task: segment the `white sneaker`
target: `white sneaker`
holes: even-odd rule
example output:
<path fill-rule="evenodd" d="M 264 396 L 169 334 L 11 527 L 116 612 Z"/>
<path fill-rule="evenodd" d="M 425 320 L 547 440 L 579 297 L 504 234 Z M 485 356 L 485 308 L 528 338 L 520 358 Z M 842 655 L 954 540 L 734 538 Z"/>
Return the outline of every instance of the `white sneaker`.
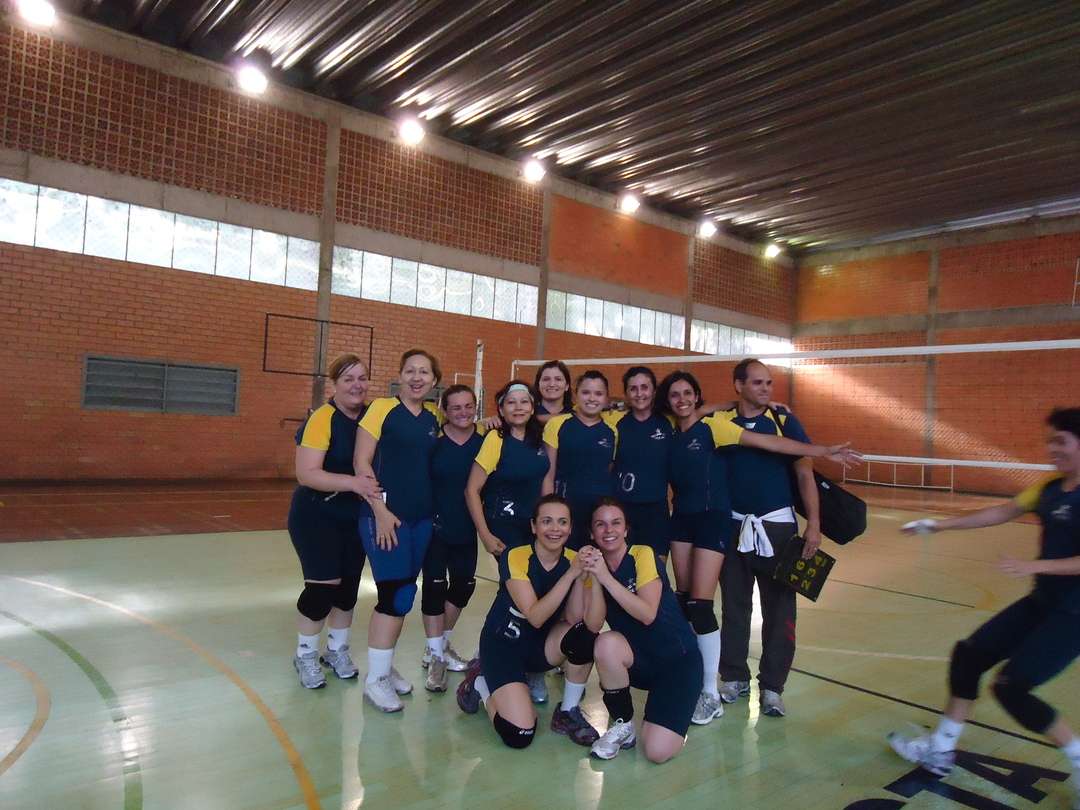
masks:
<path fill-rule="evenodd" d="M 739 697 L 749 695 L 750 691 L 750 681 L 722 681 L 719 687 L 719 692 L 722 703 L 730 704 L 735 702 Z"/>
<path fill-rule="evenodd" d="M 699 725 L 704 725 L 709 724 L 712 720 L 723 716 L 724 712 L 723 704 L 718 696 L 713 696 L 704 690 L 700 695 L 690 722 Z"/>
<path fill-rule="evenodd" d="M 897 732 L 893 732 L 887 735 L 887 740 L 891 748 L 904 759 L 920 766 L 925 770 L 937 776 L 947 776 L 952 770 L 955 760 L 955 751 L 933 751 L 930 735 L 910 736 Z"/>
<path fill-rule="evenodd" d="M 405 695 L 410 694 L 413 690 L 413 685 L 401 675 L 396 669 L 392 667 L 390 673 L 389 677 L 395 692 L 399 695 Z"/>
<path fill-rule="evenodd" d="M 760 705 L 761 711 L 764 715 L 772 717 L 783 717 L 786 713 L 786 709 L 784 703 L 780 694 L 772 690 L 762 689 L 760 696 Z"/>
<path fill-rule="evenodd" d="M 394 687 L 390 676 L 383 676 L 372 682 L 365 682 L 364 697 L 378 709 L 383 712 L 390 713 L 401 711 L 403 706 Z"/>
<path fill-rule="evenodd" d="M 468 666 L 468 660 L 463 658 L 448 642 L 444 648 L 444 657 L 446 661 L 448 670 L 454 672 L 463 672 L 467 670 Z"/>
<path fill-rule="evenodd" d="M 430 692 L 446 692 L 448 681 L 447 664 L 445 660 L 437 656 L 433 656 L 430 660 L 427 674 L 425 682 L 425 689 Z"/>
<path fill-rule="evenodd" d="M 536 673 L 527 673 L 527 684 L 531 699 L 534 704 L 542 704 L 547 702 L 549 697 L 545 677 L 545 673 L 540 672 Z"/>
<path fill-rule="evenodd" d="M 317 689 L 326 686 L 326 680 L 316 651 L 301 656 L 294 656 L 294 667 L 298 673 L 301 685 L 307 689 Z"/>
<path fill-rule="evenodd" d="M 351 679 L 357 677 L 359 670 L 351 658 L 348 645 L 344 645 L 337 650 L 325 649 L 320 658 L 320 662 L 324 665 L 329 667 L 339 679 Z"/>
<path fill-rule="evenodd" d="M 612 759 L 618 754 L 620 750 L 633 748 L 636 744 L 636 735 L 633 721 L 625 722 L 620 719 L 613 722 L 607 731 L 591 745 L 590 753 L 594 756 L 604 760 Z"/>

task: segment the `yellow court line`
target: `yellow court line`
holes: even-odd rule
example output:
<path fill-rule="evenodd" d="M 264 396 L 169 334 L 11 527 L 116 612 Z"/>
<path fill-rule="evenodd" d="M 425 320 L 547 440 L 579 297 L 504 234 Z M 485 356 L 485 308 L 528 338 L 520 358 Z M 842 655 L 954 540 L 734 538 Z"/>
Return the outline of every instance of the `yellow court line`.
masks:
<path fill-rule="evenodd" d="M 44 683 L 37 674 L 21 663 L 7 658 L 0 657 L 0 663 L 14 669 L 30 681 L 35 695 L 36 703 L 36 709 L 34 717 L 28 729 L 12 750 L 0 761 L 0 775 L 7 771 L 31 745 L 40 733 L 48 718 L 51 710 L 51 701 L 49 692 Z"/>
<path fill-rule="evenodd" d="M 170 627 L 117 604 L 73 590 L 39 581 L 11 575 L 0 575 L 23 583 L 40 587 L 84 600 L 114 610 L 142 623 L 188 647 L 208 664 L 229 679 L 255 707 L 264 719 L 283 750 L 299 784 L 308 810 L 321 810 L 321 804 L 309 772 L 304 764 L 301 756 L 278 719 L 254 689 L 236 672 L 218 657 L 191 638 Z"/>
<path fill-rule="evenodd" d="M 947 662 L 950 658 L 937 656 L 926 656 L 881 652 L 848 649 L 798 644 L 798 650 L 821 652 L 879 658 L 891 658 L 905 660 L 939 662 Z"/>

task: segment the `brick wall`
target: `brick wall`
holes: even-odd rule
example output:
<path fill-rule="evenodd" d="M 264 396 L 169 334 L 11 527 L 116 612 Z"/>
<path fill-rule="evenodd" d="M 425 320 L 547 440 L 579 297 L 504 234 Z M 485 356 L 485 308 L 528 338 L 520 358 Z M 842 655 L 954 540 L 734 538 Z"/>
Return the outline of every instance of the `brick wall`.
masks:
<path fill-rule="evenodd" d="M 734 310 L 787 323 L 794 321 L 794 297 L 795 271 L 790 267 L 755 256 L 739 252 L 707 240 L 698 239 L 695 246 L 694 301 L 725 309 Z"/>
<path fill-rule="evenodd" d="M 798 276 L 798 294 L 795 320 L 800 323 L 840 319 L 920 313 L 926 312 L 929 257 L 928 253 L 916 253 L 912 255 L 800 268 Z"/>

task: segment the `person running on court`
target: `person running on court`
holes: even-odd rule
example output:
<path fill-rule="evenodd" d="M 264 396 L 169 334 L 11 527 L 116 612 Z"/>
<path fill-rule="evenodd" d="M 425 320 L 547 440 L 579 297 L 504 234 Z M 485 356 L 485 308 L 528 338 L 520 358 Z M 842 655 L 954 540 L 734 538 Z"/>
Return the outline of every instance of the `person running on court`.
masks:
<path fill-rule="evenodd" d="M 921 519 L 902 526 L 904 533 L 925 533 L 996 526 L 1034 512 L 1041 523 L 1040 551 L 1036 560 L 1002 559 L 998 568 L 1013 577 L 1035 576 L 1032 591 L 988 620 L 953 648 L 948 672 L 949 694 L 946 708 L 934 731 L 924 735 L 889 734 L 889 744 L 901 757 L 939 776 L 947 775 L 953 767 L 957 743 L 978 696 L 981 676 L 999 663 L 1006 662 L 995 677 L 991 689 L 1002 706 L 1024 729 L 1047 737 L 1062 750 L 1072 766 L 1076 808 L 1080 808 L 1080 740 L 1057 710 L 1032 693 L 1036 689 L 1063 671 L 1080 655 L 1080 407 L 1058 409 L 1048 414 L 1048 455 L 1057 472 L 1021 492 L 1011 501 L 945 520 Z"/>
<path fill-rule="evenodd" d="M 593 545 L 584 547 L 579 554 L 589 578 L 585 592 L 585 625 L 590 632 L 599 633 L 593 649 L 605 706 L 609 714 L 609 729 L 592 745 L 591 754 L 602 759 L 611 759 L 624 749 L 634 747 L 637 741 L 630 687 L 644 689 L 647 695 L 640 735 L 645 757 L 654 764 L 668 761 L 682 749 L 702 684 L 702 665 L 696 637 L 661 571 L 661 564 L 651 547 L 642 540 L 634 526 L 628 525 L 622 505 L 607 497 L 599 502 L 592 516 L 591 537 Z M 610 629 L 600 633 L 605 620 Z"/>
<path fill-rule="evenodd" d="M 429 691 L 440 692 L 447 689 L 447 671 L 463 672 L 468 664 L 451 645 L 451 636 L 461 612 L 467 605 L 475 589 L 477 554 L 476 529 L 465 504 L 465 486 L 476 455 L 483 441 L 475 424 L 477 402 L 473 390 L 467 385 L 456 384 L 446 388 L 441 397 L 441 408 L 446 420 L 432 455 L 431 472 L 435 514 L 431 541 L 424 559 L 421 608 L 427 641 L 422 661 L 428 671 L 424 687 Z"/>
<path fill-rule="evenodd" d="M 544 479 L 548 472 L 550 463 L 542 441 L 543 427 L 536 417 L 534 393 L 524 381 L 514 380 L 505 385 L 495 396 L 500 424 L 487 433 L 471 467 L 466 488 L 466 500 L 481 541 L 487 551 L 498 557 L 505 549 L 529 544 L 532 540 L 530 517 L 540 496 Z"/>
<path fill-rule="evenodd" d="M 697 636 L 703 662 L 703 687 L 693 718 L 695 724 L 703 725 L 724 714 L 717 681 L 721 650 L 720 628 L 712 607 L 731 531 L 731 506 L 725 457 L 717 448 L 741 445 L 797 456 L 826 457 L 845 465 L 859 459 L 858 454 L 843 445 L 830 446 L 810 445 L 779 436 L 762 434 L 740 428 L 719 413 L 701 417 L 698 410 L 703 402 L 700 385 L 691 373 L 679 370 L 670 374 L 662 382 L 658 395 L 659 404 L 672 417 L 677 429 L 671 453 L 670 479 L 673 495 L 671 559 L 676 582 L 676 593 Z"/>
<path fill-rule="evenodd" d="M 608 381 L 599 370 L 587 370 L 575 382 L 575 407 L 573 412 L 550 417 L 544 429 L 544 439 L 550 461 L 550 468 L 544 483 L 544 493 L 554 492 L 563 496 L 571 505 L 574 526 L 568 545 L 571 549 L 578 549 L 587 541 L 589 521 L 593 507 L 599 498 L 611 495 L 614 489 L 611 472 L 617 438 L 615 430 L 603 416 L 608 403 Z"/>
<path fill-rule="evenodd" d="M 552 716 L 551 729 L 586 747 L 600 736 L 581 712 L 580 703 L 591 668 L 592 636 L 581 623 L 584 609 L 583 568 L 576 554 L 565 547 L 571 530 L 569 505 L 561 497 L 548 494 L 539 500 L 531 520 L 535 536 L 533 544 L 509 549 L 499 556 L 500 586 L 481 633 L 479 659 L 472 663 L 457 691 L 458 706 L 465 712 L 473 715 L 483 703 L 496 731 L 507 747 L 525 748 L 534 740 L 537 719 L 526 681 L 527 673 L 564 665 L 565 675 L 563 700 Z"/>
<path fill-rule="evenodd" d="M 436 358 L 423 349 L 410 349 L 403 354 L 399 366 L 399 396 L 373 400 L 359 425 L 354 465 L 358 474 L 375 476 L 384 490 L 382 497 L 366 497 L 368 507 L 360 517 L 360 533 L 376 584 L 377 601 L 368 626 L 368 672 L 365 683 L 364 697 L 383 712 L 397 712 L 404 707 L 398 696 L 412 691 L 412 686 L 393 669 L 393 653 L 406 616 L 412 608 L 417 589 L 416 582 L 431 538 L 434 507 L 430 466 L 440 429 L 437 405 L 425 400 L 442 375 Z"/>
<path fill-rule="evenodd" d="M 759 588 L 762 616 L 762 652 L 759 664 L 759 699 L 763 715 L 781 717 L 787 712 L 781 696 L 795 655 L 796 592 L 772 577 L 777 559 L 798 531 L 788 457 L 748 447 L 735 447 L 727 451 L 728 484 L 732 506 L 732 535 L 738 538 L 737 548 L 727 554 L 721 572 L 722 619 L 721 624 L 720 699 L 727 704 L 750 692 L 749 648 L 754 584 Z M 735 366 L 732 377 L 738 399 L 733 409 L 723 413 L 728 419 L 746 431 L 810 443 L 810 438 L 792 413 L 770 407 L 773 383 L 768 367 L 754 359 L 744 359 Z M 803 537 L 806 543 L 802 558 L 809 559 L 821 544 L 817 489 L 810 458 L 800 458 L 793 462 L 799 490 L 808 515 Z"/>
<path fill-rule="evenodd" d="M 541 365 L 536 374 L 534 382 L 534 390 L 539 394 L 540 400 L 536 406 L 537 416 L 544 425 L 553 416 L 572 412 L 571 377 L 568 367 L 561 360 L 550 360 Z"/>
<path fill-rule="evenodd" d="M 328 666 L 338 678 L 351 679 L 359 673 L 349 653 L 349 635 L 365 557 L 357 529 L 362 497 L 378 497 L 381 491 L 373 475 L 356 476 L 353 461 L 358 423 L 366 408 L 368 370 L 356 354 L 342 354 L 331 363 L 327 374 L 333 385 L 333 394 L 329 401 L 311 413 L 296 434 L 295 468 L 298 485 L 293 495 L 288 516 L 288 531 L 303 572 L 304 586 L 296 605 L 298 640 L 294 663 L 302 687 L 317 690 L 327 684 L 321 664 Z M 323 625 L 329 623 L 327 647 L 319 656 L 319 638 Z"/>

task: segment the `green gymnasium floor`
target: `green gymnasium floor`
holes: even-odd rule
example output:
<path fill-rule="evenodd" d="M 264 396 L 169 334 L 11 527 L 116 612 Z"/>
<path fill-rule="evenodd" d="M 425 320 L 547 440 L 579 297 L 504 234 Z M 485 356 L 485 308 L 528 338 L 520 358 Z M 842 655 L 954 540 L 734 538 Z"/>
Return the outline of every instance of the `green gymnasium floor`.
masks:
<path fill-rule="evenodd" d="M 537 741 L 526 751 L 505 750 L 482 716 L 464 716 L 452 696 L 424 693 L 419 659 L 423 636 L 417 612 L 408 621 L 395 665 L 418 686 L 401 715 L 383 716 L 362 701 L 362 683 L 335 681 L 316 693 L 299 688 L 291 664 L 299 573 L 287 534 L 280 530 L 245 531 L 149 536 L 1 543 L 0 559 L 0 807 L 10 810 L 206 808 L 607 808 L 626 807 L 729 808 L 1069 808 L 1064 757 L 1017 727 L 990 699 L 982 702 L 963 739 L 962 767 L 942 781 L 915 770 L 888 751 L 883 736 L 907 723 L 930 724 L 941 701 L 951 643 L 1029 587 L 997 572 L 993 563 L 1004 554 L 1033 555 L 1037 529 L 1028 523 L 917 540 L 898 533 L 918 498 L 882 492 L 867 536 L 836 552 L 839 562 L 818 604 L 800 600 L 799 651 L 785 697 L 790 715 L 782 720 L 757 716 L 756 692 L 707 728 L 692 728 L 685 752 L 664 766 L 652 766 L 632 750 L 605 764 L 547 730 L 551 704 L 542 708 Z M 483 581 L 454 638 L 461 652 L 471 652 L 495 586 Z M 1040 692 L 1080 722 L 1080 695 L 1075 667 Z M 364 625 L 374 601 L 374 585 L 364 578 L 353 647 L 364 667 Z M 607 721 L 594 676 L 585 700 L 586 711 L 602 726 Z M 560 679 L 547 677 L 553 701 L 560 695 Z M 495 567 L 485 558 L 480 574 L 491 577 Z M 953 496 L 945 506 L 952 511 L 965 502 Z"/>

